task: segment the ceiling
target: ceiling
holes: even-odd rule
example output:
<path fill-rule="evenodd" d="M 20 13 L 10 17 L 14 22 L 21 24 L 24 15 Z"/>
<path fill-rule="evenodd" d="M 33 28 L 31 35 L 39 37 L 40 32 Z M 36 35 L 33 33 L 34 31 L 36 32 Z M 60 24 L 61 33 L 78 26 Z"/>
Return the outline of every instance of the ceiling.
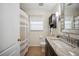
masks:
<path fill-rule="evenodd" d="M 71 3 L 70 5 L 66 4 L 65 5 L 65 13 L 63 13 L 67 16 L 74 16 L 75 17 L 79 15 L 79 4 L 77 3 Z"/>
<path fill-rule="evenodd" d="M 51 13 L 57 4 L 55 3 L 44 3 L 43 6 L 39 6 L 39 3 L 21 3 L 20 6 L 20 8 L 24 10 L 26 12 L 31 15 L 37 15 L 37 14 L 39 15 L 42 14 L 40 15 L 45 14 Z"/>

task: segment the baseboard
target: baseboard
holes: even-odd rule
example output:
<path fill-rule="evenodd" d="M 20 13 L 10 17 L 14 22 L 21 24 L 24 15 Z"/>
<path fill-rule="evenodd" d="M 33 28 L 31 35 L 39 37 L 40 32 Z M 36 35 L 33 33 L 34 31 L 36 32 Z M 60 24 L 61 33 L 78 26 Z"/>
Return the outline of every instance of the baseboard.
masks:
<path fill-rule="evenodd" d="M 32 46 L 41 46 L 39 45 L 29 45 L 29 47 Z"/>
<path fill-rule="evenodd" d="M 31 47 L 42 47 L 40 46 L 28 46 Z"/>

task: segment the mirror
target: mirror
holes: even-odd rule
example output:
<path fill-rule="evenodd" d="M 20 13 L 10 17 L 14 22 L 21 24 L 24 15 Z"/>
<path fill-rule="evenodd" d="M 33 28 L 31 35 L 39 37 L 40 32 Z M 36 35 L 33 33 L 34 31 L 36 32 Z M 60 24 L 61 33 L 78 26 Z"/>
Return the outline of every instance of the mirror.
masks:
<path fill-rule="evenodd" d="M 74 28 L 75 30 L 79 30 L 79 16 L 75 18 L 74 21 Z"/>
<path fill-rule="evenodd" d="M 78 32 L 79 30 L 79 4 L 77 3 L 63 3 L 61 6 L 61 28 L 62 32 L 72 33 L 79 34 Z"/>

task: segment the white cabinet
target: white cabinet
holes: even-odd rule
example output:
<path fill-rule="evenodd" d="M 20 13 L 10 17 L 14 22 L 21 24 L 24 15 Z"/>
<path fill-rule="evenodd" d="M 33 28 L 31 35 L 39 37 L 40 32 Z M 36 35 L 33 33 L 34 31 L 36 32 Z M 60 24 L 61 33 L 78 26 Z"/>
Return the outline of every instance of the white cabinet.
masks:
<path fill-rule="evenodd" d="M 29 21 L 28 16 L 24 11 L 20 9 L 20 41 L 21 39 L 20 44 L 20 51 L 21 55 L 25 55 L 25 54 L 28 50 L 29 38 Z"/>

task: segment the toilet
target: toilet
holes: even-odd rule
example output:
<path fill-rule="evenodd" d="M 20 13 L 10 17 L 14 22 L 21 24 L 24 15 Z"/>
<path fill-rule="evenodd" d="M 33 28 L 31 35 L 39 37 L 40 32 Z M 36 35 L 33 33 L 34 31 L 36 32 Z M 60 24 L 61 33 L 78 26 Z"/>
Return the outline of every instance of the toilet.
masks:
<path fill-rule="evenodd" d="M 46 45 L 45 40 L 44 38 L 40 36 L 40 45 L 42 49 L 42 52 L 45 52 L 45 43 Z"/>
<path fill-rule="evenodd" d="M 40 45 L 42 48 L 42 52 L 45 52 L 45 42 L 41 42 Z"/>

